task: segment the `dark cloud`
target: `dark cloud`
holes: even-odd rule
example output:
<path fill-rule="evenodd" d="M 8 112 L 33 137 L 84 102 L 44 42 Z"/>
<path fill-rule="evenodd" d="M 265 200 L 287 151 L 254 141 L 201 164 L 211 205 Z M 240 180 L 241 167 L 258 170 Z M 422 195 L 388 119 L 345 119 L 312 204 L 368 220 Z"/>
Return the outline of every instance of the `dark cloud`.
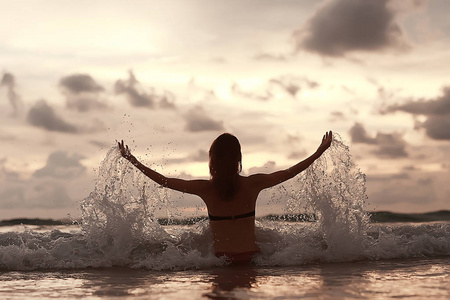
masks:
<path fill-rule="evenodd" d="M 66 97 L 66 107 L 70 109 L 76 110 L 80 112 L 86 112 L 95 109 L 102 109 L 107 108 L 105 101 L 101 99 L 100 92 L 104 91 L 104 88 L 97 83 L 90 75 L 86 74 L 74 74 L 62 78 L 59 83 L 59 87 L 60 86 L 63 92 Z"/>
<path fill-rule="evenodd" d="M 333 122 L 338 121 L 342 121 L 346 120 L 346 118 L 343 112 L 338 111 L 334 111 L 330 113 L 330 121 Z"/>
<path fill-rule="evenodd" d="M 390 113 L 398 111 L 409 113 L 413 115 L 423 115 L 428 117 L 423 123 L 417 122 L 416 125 L 416 129 L 424 128 L 426 133 L 430 138 L 438 140 L 450 140 L 450 87 L 445 87 L 441 96 L 440 96 L 435 99 L 428 100 L 422 99 L 415 101 L 409 101 L 403 104 L 393 105 L 381 110 L 382 113 Z"/>
<path fill-rule="evenodd" d="M 168 108 L 175 109 L 174 98 L 173 94 L 167 92 L 163 95 L 159 95 L 155 93 L 153 89 L 151 89 L 152 93 L 148 94 L 142 90 L 138 80 L 136 78 L 132 71 L 130 69 L 128 80 L 117 80 L 115 84 L 115 92 L 118 96 L 122 94 L 126 96 L 129 102 L 132 106 L 139 107 L 146 107 L 152 109 L 158 107 L 167 109 Z"/>
<path fill-rule="evenodd" d="M 97 83 L 90 75 L 86 74 L 74 74 L 61 78 L 59 83 L 60 87 L 64 89 L 73 94 L 88 93 L 96 93 L 100 92 L 105 89 Z"/>
<path fill-rule="evenodd" d="M 350 129 L 349 133 L 351 137 L 352 142 L 355 143 L 375 144 L 377 139 L 369 137 L 365 129 L 362 124 L 358 123 L 355 123 L 353 127 Z"/>
<path fill-rule="evenodd" d="M 297 31 L 293 34 L 296 46 L 296 50 L 305 49 L 309 51 L 318 53 L 325 56 L 342 56 L 351 51 L 375 51 L 387 48 L 405 48 L 406 46 L 401 29 L 395 21 L 395 14 L 390 9 L 388 0 L 333 0 L 322 6 L 310 20 L 305 28 Z"/>
<path fill-rule="evenodd" d="M 165 94 L 161 96 L 159 101 L 158 106 L 163 109 L 176 109 L 175 102 L 175 97 L 172 93 L 168 92 L 165 92 Z"/>
<path fill-rule="evenodd" d="M 63 151 L 57 151 L 50 154 L 47 161 L 46 165 L 42 168 L 35 171 L 33 175 L 35 177 L 51 177 L 65 179 L 77 177 L 81 175 L 86 171 L 86 167 L 81 164 L 80 161 L 83 157 L 83 156 L 76 154 L 69 155 L 69 154 Z"/>
<path fill-rule="evenodd" d="M 30 109 L 27 116 L 27 120 L 30 124 L 50 131 L 54 131 L 70 133 L 75 133 L 78 131 L 75 126 L 65 121 L 60 117 L 56 114 L 52 107 L 47 104 L 45 100 L 40 100 L 33 106 Z"/>
<path fill-rule="evenodd" d="M 105 101 L 100 98 L 100 92 L 104 91 L 104 88 L 97 83 L 90 75 L 84 74 L 75 74 L 61 78 L 59 85 L 66 97 L 66 104 L 67 108 L 76 110 L 80 112 L 85 112 L 94 109 L 103 109 L 107 107 Z"/>
<path fill-rule="evenodd" d="M 429 100 L 422 99 L 417 101 L 409 101 L 403 104 L 394 105 L 390 106 L 382 111 L 382 112 L 386 113 L 398 111 L 401 111 L 417 115 L 445 115 L 450 114 L 450 87 L 445 87 L 443 90 L 443 94 L 439 97 L 437 99 Z"/>
<path fill-rule="evenodd" d="M 408 155 L 405 149 L 406 143 L 400 134 L 392 133 L 394 134 L 387 134 L 378 132 L 375 137 L 370 137 L 367 133 L 363 125 L 359 123 L 355 123 L 353 127 L 349 131 L 350 136 L 353 143 L 361 143 L 365 144 L 376 145 L 377 149 L 372 152 L 380 158 L 396 158 L 407 157 Z"/>
<path fill-rule="evenodd" d="M 293 97 L 295 97 L 300 90 L 305 86 L 310 89 L 313 89 L 318 87 L 320 85 L 316 82 L 308 79 L 309 78 L 290 76 L 292 75 L 285 75 L 278 78 L 276 78 L 270 79 L 269 83 L 277 85 L 283 88 L 283 90 L 289 94 Z"/>
<path fill-rule="evenodd" d="M 224 130 L 223 121 L 216 121 L 206 114 L 202 107 L 197 107 L 190 110 L 184 117 L 187 123 L 185 129 L 187 131 L 193 132 L 206 131 L 215 131 Z"/>
<path fill-rule="evenodd" d="M 379 148 L 373 152 L 377 155 L 382 158 L 394 158 L 407 157 L 408 155 L 406 151 L 405 152 L 406 143 L 403 139 L 401 135 L 397 134 L 391 134 L 377 133 L 376 138 L 376 143 Z"/>
<path fill-rule="evenodd" d="M 425 129 L 426 133 L 430 138 L 438 140 L 450 140 L 450 113 L 449 115 L 441 116 L 430 116 L 421 126 Z"/>
<path fill-rule="evenodd" d="M 7 90 L 7 97 L 13 109 L 13 116 L 17 116 L 18 114 L 19 107 L 20 103 L 20 98 L 16 92 L 15 90 L 16 86 L 15 78 L 13 74 L 9 73 L 4 73 L 1 81 L 0 86 L 4 86 Z"/>
<path fill-rule="evenodd" d="M 293 97 L 295 97 L 300 90 L 301 88 L 301 80 L 291 76 L 283 76 L 283 77 L 271 79 L 269 82 L 278 85 L 283 88 L 283 90 Z M 310 88 L 315 88 L 318 84 L 314 82 L 310 81 L 306 79 L 305 81 Z"/>

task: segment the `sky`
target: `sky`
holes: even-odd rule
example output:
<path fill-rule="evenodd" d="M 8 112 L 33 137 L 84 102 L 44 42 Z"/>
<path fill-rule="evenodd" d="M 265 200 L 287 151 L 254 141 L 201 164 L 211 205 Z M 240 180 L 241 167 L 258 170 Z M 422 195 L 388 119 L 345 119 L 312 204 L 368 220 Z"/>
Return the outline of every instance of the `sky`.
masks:
<path fill-rule="evenodd" d="M 166 175 L 184 178 L 208 178 L 207 152 L 212 141 L 222 132 L 234 133 L 241 142 L 243 154 L 243 174 L 273 171 L 288 167 L 307 157 L 316 150 L 325 131 L 330 130 L 339 134 L 349 147 L 354 160 L 367 177 L 367 210 L 388 210 L 398 212 L 425 212 L 450 208 L 450 76 L 450 20 L 447 16 L 450 6 L 448 0 L 281 0 L 213 1 L 209 0 L 163 1 L 62 1 L 50 0 L 0 1 L 0 214 L 0 219 L 23 217 L 59 218 L 79 215 L 79 202 L 92 191 L 101 161 L 117 140 L 125 140 L 140 160 Z M 187 200 L 186 207 L 199 205 L 196 201 Z"/>

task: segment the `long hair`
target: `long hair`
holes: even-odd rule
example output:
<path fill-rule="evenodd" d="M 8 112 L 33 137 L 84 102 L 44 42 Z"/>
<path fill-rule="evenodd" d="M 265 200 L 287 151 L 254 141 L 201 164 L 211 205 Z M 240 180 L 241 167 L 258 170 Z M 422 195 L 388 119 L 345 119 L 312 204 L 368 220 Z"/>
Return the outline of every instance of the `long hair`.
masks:
<path fill-rule="evenodd" d="M 225 133 L 215 139 L 210 148 L 209 153 L 209 168 L 212 182 L 218 190 L 223 199 L 227 200 L 233 197 L 238 188 L 238 175 L 242 170 L 242 157 L 240 144 L 237 138 L 233 134 Z"/>

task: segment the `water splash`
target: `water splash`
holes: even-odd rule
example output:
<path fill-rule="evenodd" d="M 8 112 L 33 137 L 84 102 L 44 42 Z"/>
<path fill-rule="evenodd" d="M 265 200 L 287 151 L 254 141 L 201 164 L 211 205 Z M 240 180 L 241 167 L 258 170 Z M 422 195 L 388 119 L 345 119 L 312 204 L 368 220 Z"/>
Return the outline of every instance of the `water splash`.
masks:
<path fill-rule="evenodd" d="M 176 267 L 181 265 L 195 267 L 195 264 L 189 264 L 189 257 L 207 256 L 210 260 L 209 264 L 222 262 L 216 258 L 211 259 L 212 251 L 212 237 L 206 233 L 210 229 L 204 224 L 199 225 L 187 235 L 171 234 L 158 223 L 155 216 L 156 211 L 165 211 L 168 218 L 172 216 L 168 208 L 170 201 L 168 190 L 157 185 L 151 181 L 126 160 L 122 159 L 117 147 L 113 147 L 107 154 L 99 169 L 99 175 L 93 192 L 81 202 L 82 222 L 82 229 L 91 247 L 100 249 L 115 263 L 121 265 L 131 264 L 137 267 L 165 268 Z M 196 246 L 188 241 L 203 236 L 209 241 L 205 244 L 210 246 L 203 247 L 200 243 Z M 190 243 L 190 247 L 185 246 Z"/>
<path fill-rule="evenodd" d="M 171 217 L 169 206 L 171 202 L 167 189 L 163 189 L 150 181 L 134 167 L 120 156 L 119 150 L 115 147 L 110 149 L 100 166 L 94 190 L 80 202 L 82 221 L 80 230 L 67 233 L 56 229 L 46 232 L 26 231 L 0 233 L 0 269 L 18 270 L 123 266 L 154 269 L 175 269 L 204 268 L 223 265 L 224 261 L 213 256 L 212 237 L 207 220 L 190 226 L 160 226 L 156 219 L 156 213 L 165 212 L 167 217 Z M 404 258 L 423 256 L 450 255 L 450 223 L 430 224 L 370 225 L 364 206 L 366 200 L 365 177 L 353 162 L 349 149 L 338 135 L 334 133 L 334 140 L 330 148 L 305 171 L 278 190 L 288 194 L 286 209 L 288 213 L 305 213 L 316 216 L 316 222 L 257 221 L 255 234 L 262 253 L 256 258 L 257 265 L 297 265 L 314 262 L 330 262 L 369 259 Z"/>
<path fill-rule="evenodd" d="M 353 161 L 349 149 L 338 134 L 334 133 L 333 141 L 329 149 L 307 169 L 301 173 L 293 180 L 285 184 L 282 189 L 288 196 L 286 207 L 287 213 L 313 215 L 316 222 L 307 224 L 293 224 L 271 226 L 270 222 L 264 222 L 261 226 L 269 229 L 260 228 L 257 232 L 262 241 L 261 247 L 267 255 L 263 255 L 258 261 L 262 264 L 298 264 L 310 261 L 339 261 L 359 259 L 366 255 L 365 251 L 373 241 L 367 234 L 370 228 L 369 217 L 365 211 L 365 202 L 367 198 L 365 184 L 365 176 L 357 167 Z M 270 240 L 276 241 L 274 247 L 270 244 Z"/>
<path fill-rule="evenodd" d="M 365 203 L 367 199 L 365 183 L 365 176 L 355 164 L 350 153 L 349 147 L 344 144 L 340 136 L 335 133 L 331 147 L 314 164 L 298 177 L 295 184 L 297 191 L 289 201 L 289 206 L 294 207 L 296 203 L 305 201 L 305 205 L 309 205 L 318 217 L 319 228 L 327 245 L 327 254 L 330 259 L 347 259 L 356 255 L 362 255 L 367 243 L 371 242 L 366 233 L 369 229 L 369 218 L 365 209 Z"/>

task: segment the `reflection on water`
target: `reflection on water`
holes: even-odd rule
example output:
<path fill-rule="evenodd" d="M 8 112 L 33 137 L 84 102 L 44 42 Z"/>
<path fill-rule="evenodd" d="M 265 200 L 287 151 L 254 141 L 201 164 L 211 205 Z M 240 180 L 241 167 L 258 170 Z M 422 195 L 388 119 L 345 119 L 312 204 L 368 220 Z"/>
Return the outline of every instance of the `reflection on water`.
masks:
<path fill-rule="evenodd" d="M 151 271 L 143 269 L 117 268 L 91 269 L 45 272 L 40 271 L 20 272 L 12 271 L 0 273 L 0 299 L 19 299 L 30 298 L 37 299 L 60 298 L 73 299 L 77 298 L 96 299 L 200 299 L 248 299 L 299 298 L 316 299 L 369 298 L 449 299 L 450 267 L 450 258 L 446 257 L 438 259 L 399 260 L 308 265 L 297 267 L 275 267 L 267 268 L 242 266 L 199 270 L 177 271 Z"/>
<path fill-rule="evenodd" d="M 232 267 L 215 269 L 210 273 L 212 286 L 211 288 L 211 292 L 203 294 L 204 296 L 213 299 L 234 299 L 251 298 L 253 291 L 258 288 L 257 279 L 257 270 L 251 266 L 234 266 Z"/>

